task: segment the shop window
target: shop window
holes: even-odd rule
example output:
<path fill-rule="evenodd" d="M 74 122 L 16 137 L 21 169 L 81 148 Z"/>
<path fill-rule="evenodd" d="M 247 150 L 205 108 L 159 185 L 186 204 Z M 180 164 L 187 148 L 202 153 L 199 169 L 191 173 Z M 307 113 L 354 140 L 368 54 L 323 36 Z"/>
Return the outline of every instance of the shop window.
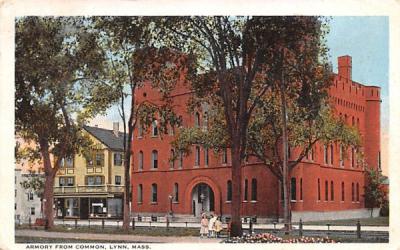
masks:
<path fill-rule="evenodd" d="M 121 176 L 115 176 L 115 185 L 121 185 Z"/>
<path fill-rule="evenodd" d="M 291 190 L 291 200 L 294 201 L 295 201 L 297 196 L 296 193 L 296 178 L 292 177 L 291 180 L 291 186 L 290 184 Z"/>
<path fill-rule="evenodd" d="M 151 195 L 152 199 L 152 202 L 157 202 L 157 184 L 154 184 L 153 182 L 152 187 L 152 197 Z"/>
<path fill-rule="evenodd" d="M 155 150 L 153 150 L 152 153 L 152 167 L 153 169 L 157 169 L 158 167 L 158 152 Z"/>
<path fill-rule="evenodd" d="M 227 182 L 227 201 L 232 201 L 232 182 L 233 181 L 229 180 Z"/>
<path fill-rule="evenodd" d="M 122 166 L 123 157 L 122 153 L 114 153 L 114 165 L 117 166 Z"/>
<path fill-rule="evenodd" d="M 253 178 L 252 180 L 252 184 L 251 199 L 252 201 L 256 201 L 257 199 L 257 179 Z"/>

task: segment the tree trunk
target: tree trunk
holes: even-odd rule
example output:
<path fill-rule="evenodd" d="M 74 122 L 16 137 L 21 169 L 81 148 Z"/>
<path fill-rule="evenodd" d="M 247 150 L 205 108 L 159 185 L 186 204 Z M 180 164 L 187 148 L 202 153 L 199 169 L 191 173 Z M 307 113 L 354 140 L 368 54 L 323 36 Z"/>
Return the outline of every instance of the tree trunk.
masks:
<path fill-rule="evenodd" d="M 284 52 L 282 49 L 281 77 L 280 88 L 281 105 L 282 125 L 282 149 L 283 157 L 282 170 L 284 202 L 284 216 L 285 232 L 288 233 L 291 229 L 291 212 L 290 201 L 289 180 L 288 157 L 288 146 L 287 123 L 286 103 L 285 96 L 285 85 L 283 63 L 284 56 Z"/>
<path fill-rule="evenodd" d="M 242 227 L 240 214 L 241 202 L 241 197 L 242 175 L 241 168 L 240 149 L 237 143 L 233 143 L 231 149 L 232 169 L 231 167 L 232 179 L 232 192 L 231 215 L 231 237 L 238 236 L 242 236 Z"/>
<path fill-rule="evenodd" d="M 42 157 L 44 165 L 45 177 L 44 194 L 43 199 L 44 197 L 44 214 L 47 221 L 46 226 L 47 229 L 51 229 L 54 225 L 53 207 L 54 199 L 54 194 L 53 190 L 54 186 L 54 181 L 56 170 L 52 168 L 50 157 L 48 141 L 45 139 L 41 138 L 39 141 L 40 146 L 40 150 Z"/>
<path fill-rule="evenodd" d="M 128 130 L 128 142 L 127 149 L 125 152 L 124 172 L 125 180 L 124 204 L 123 224 L 123 228 L 125 230 L 129 230 L 130 220 L 131 210 L 130 205 L 131 195 L 130 191 L 131 187 L 130 176 L 130 168 L 131 148 L 131 144 L 133 132 L 133 128 L 131 118 L 129 119 Z"/>

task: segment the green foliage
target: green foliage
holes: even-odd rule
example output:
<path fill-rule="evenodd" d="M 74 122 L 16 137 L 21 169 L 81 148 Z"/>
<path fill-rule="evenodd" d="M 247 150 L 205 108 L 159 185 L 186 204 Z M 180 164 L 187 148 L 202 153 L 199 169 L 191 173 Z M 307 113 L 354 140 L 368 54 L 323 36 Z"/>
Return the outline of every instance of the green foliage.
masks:
<path fill-rule="evenodd" d="M 380 171 L 373 168 L 371 168 L 366 171 L 366 175 L 367 179 L 365 189 L 365 195 L 364 193 L 366 205 L 368 208 L 380 207 L 385 204 L 385 200 L 386 200 L 385 194 L 382 188 L 382 183 L 384 179 Z"/>
<path fill-rule="evenodd" d="M 28 180 L 25 180 L 19 184 L 23 187 L 23 188 L 29 191 L 33 191 L 38 197 L 43 198 L 44 188 L 44 180 L 43 176 L 30 176 Z"/>

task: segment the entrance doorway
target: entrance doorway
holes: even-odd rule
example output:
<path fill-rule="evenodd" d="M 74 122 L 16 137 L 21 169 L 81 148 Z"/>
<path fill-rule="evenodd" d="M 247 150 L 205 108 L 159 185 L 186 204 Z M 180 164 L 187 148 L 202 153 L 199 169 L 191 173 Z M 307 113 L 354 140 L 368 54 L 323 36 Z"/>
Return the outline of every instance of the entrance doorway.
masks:
<path fill-rule="evenodd" d="M 199 183 L 193 188 L 192 193 L 192 211 L 193 215 L 197 217 L 202 215 L 201 214 L 204 212 L 211 212 L 215 210 L 214 192 L 213 191 L 210 186 L 204 183 Z"/>

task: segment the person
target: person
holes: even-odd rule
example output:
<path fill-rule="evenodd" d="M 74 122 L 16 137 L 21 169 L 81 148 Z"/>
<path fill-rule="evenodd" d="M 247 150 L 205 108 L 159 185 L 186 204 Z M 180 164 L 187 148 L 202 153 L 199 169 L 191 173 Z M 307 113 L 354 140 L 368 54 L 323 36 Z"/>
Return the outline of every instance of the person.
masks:
<path fill-rule="evenodd" d="M 221 232 L 223 228 L 222 227 L 221 217 L 219 216 L 218 216 L 215 222 L 215 228 L 216 238 L 219 238 L 220 234 L 220 232 Z"/>
<path fill-rule="evenodd" d="M 200 231 L 200 237 L 202 238 L 203 236 L 208 234 L 208 225 L 209 223 L 207 217 L 205 213 L 202 214 L 202 215 Z"/>
<path fill-rule="evenodd" d="M 214 233 L 215 227 L 214 229 L 215 223 L 215 222 L 217 218 L 216 216 L 212 214 L 211 217 L 210 221 L 209 222 L 208 229 L 209 237 L 214 237 Z"/>

